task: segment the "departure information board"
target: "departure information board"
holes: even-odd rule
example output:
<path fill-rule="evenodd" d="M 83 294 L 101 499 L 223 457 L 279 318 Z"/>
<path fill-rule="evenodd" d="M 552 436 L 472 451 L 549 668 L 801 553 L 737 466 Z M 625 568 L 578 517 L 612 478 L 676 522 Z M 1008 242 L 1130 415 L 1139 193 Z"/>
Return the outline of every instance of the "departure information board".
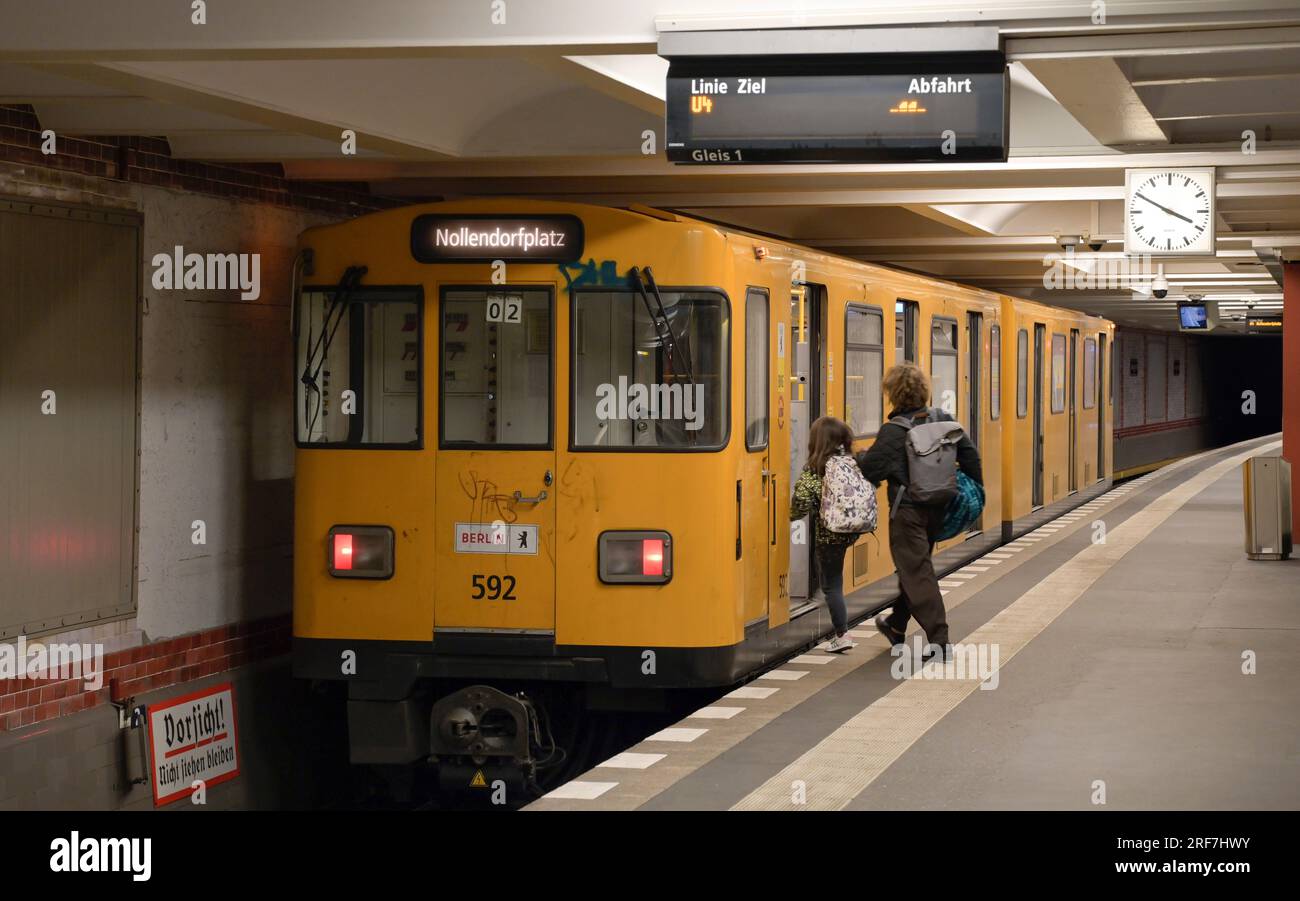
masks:
<path fill-rule="evenodd" d="M 798 58 L 776 57 L 694 57 L 670 60 L 666 94 L 667 154 L 671 162 L 689 164 L 1005 161 L 1007 157 L 1008 82 L 1004 57 L 998 52 L 909 59 L 869 57 Z"/>

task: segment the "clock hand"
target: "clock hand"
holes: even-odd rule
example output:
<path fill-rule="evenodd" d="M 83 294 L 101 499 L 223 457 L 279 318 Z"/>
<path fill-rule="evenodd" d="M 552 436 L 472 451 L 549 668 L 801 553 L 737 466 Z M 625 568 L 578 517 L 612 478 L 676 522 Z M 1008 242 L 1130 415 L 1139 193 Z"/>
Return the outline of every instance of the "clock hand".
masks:
<path fill-rule="evenodd" d="M 1165 212 L 1189 223 L 1194 222 L 1191 219 L 1176 212 L 1171 209 L 1160 204 L 1152 200 L 1139 192 L 1135 196 L 1148 202 Z"/>

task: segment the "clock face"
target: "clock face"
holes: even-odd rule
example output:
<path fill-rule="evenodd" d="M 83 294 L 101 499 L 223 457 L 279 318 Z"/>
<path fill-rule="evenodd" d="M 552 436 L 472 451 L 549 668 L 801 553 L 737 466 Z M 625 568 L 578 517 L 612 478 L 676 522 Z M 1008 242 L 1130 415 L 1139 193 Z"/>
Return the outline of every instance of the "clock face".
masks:
<path fill-rule="evenodd" d="M 1131 253 L 1177 254 L 1213 253 L 1215 249 L 1213 221 L 1214 213 L 1214 169 L 1150 169 L 1128 171 L 1125 214 L 1126 226 L 1125 251 Z"/>

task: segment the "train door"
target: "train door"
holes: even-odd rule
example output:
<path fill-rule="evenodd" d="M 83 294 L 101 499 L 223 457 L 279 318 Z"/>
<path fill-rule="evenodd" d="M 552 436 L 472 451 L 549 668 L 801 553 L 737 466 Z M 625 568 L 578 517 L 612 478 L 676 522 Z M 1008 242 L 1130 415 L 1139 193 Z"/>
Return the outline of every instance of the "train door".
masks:
<path fill-rule="evenodd" d="M 439 450 L 436 460 L 437 577 L 435 583 L 435 628 L 439 631 L 553 633 L 555 620 L 555 547 L 554 294 L 550 287 L 466 286 L 441 289 L 439 317 Z"/>
<path fill-rule="evenodd" d="M 1097 481 L 1100 481 L 1106 477 L 1106 455 L 1105 424 L 1107 391 L 1106 383 L 1108 374 L 1106 354 L 1107 350 L 1107 337 L 1105 333 L 1099 333 L 1096 368 L 1095 402 L 1097 410 L 1097 461 L 1096 465 Z"/>
<path fill-rule="evenodd" d="M 1070 336 L 1068 372 L 1068 439 L 1069 443 L 1068 462 L 1069 469 L 1068 482 L 1068 490 L 1072 493 L 1078 490 L 1078 452 L 1079 448 L 1077 398 L 1078 329 L 1071 329 Z"/>
<path fill-rule="evenodd" d="M 1032 506 L 1036 508 L 1043 505 L 1044 477 L 1044 423 L 1043 400 L 1045 324 L 1034 323 L 1034 384 L 1033 407 Z"/>
<path fill-rule="evenodd" d="M 980 439 L 982 410 L 980 404 L 982 356 L 981 352 L 982 334 L 982 314 L 970 311 L 967 315 L 968 360 L 968 369 L 966 377 L 966 392 L 965 417 L 962 423 L 970 439 L 977 449 L 981 449 Z"/>
<path fill-rule="evenodd" d="M 917 362 L 917 326 L 919 305 L 915 301 L 897 300 L 895 307 L 895 349 L 894 366 L 906 362 Z"/>
<path fill-rule="evenodd" d="M 963 424 L 972 443 L 982 454 L 981 436 L 982 409 L 980 399 L 981 395 L 982 349 L 982 314 L 977 312 L 968 312 L 967 317 L 968 357 L 968 371 L 966 385 L 967 402 L 965 407 L 966 415 Z M 982 515 L 972 523 L 969 531 L 973 533 L 982 530 Z"/>
<path fill-rule="evenodd" d="M 773 545 L 775 540 L 773 516 L 776 479 L 771 469 L 769 416 L 770 382 L 770 348 L 771 338 L 769 296 L 765 289 L 750 287 L 746 293 L 744 315 L 745 353 L 744 364 L 745 455 L 741 478 L 737 483 L 737 559 L 742 561 L 744 585 L 744 614 L 746 626 L 768 620 Z"/>
<path fill-rule="evenodd" d="M 823 328 L 825 288 L 811 284 L 799 284 L 792 287 L 790 315 L 793 362 L 790 383 L 790 461 L 788 486 L 790 491 L 806 463 L 810 424 L 821 414 L 823 387 Z M 802 525 L 802 543 L 796 543 L 792 534 L 790 557 L 789 599 L 792 610 L 809 602 L 816 593 L 813 518 L 811 514 Z"/>

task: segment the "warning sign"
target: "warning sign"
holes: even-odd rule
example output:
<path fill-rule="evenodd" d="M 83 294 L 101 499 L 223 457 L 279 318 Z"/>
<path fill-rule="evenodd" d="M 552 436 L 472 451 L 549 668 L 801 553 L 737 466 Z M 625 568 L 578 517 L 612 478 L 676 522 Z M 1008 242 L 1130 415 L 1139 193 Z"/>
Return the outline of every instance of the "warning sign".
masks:
<path fill-rule="evenodd" d="M 194 788 L 194 783 L 201 780 L 207 788 L 234 778 L 239 775 L 233 687 L 229 682 L 148 707 L 148 726 L 151 751 L 151 779 L 155 806 L 165 805 L 188 795 Z"/>
<path fill-rule="evenodd" d="M 534 555 L 538 554 L 538 525 L 509 525 L 505 523 L 455 523 L 455 552 L 460 553 L 514 554 Z"/>
<path fill-rule="evenodd" d="M 477 770 L 474 775 L 470 783 L 470 787 L 481 788 L 486 788 L 487 784 L 482 770 Z"/>

